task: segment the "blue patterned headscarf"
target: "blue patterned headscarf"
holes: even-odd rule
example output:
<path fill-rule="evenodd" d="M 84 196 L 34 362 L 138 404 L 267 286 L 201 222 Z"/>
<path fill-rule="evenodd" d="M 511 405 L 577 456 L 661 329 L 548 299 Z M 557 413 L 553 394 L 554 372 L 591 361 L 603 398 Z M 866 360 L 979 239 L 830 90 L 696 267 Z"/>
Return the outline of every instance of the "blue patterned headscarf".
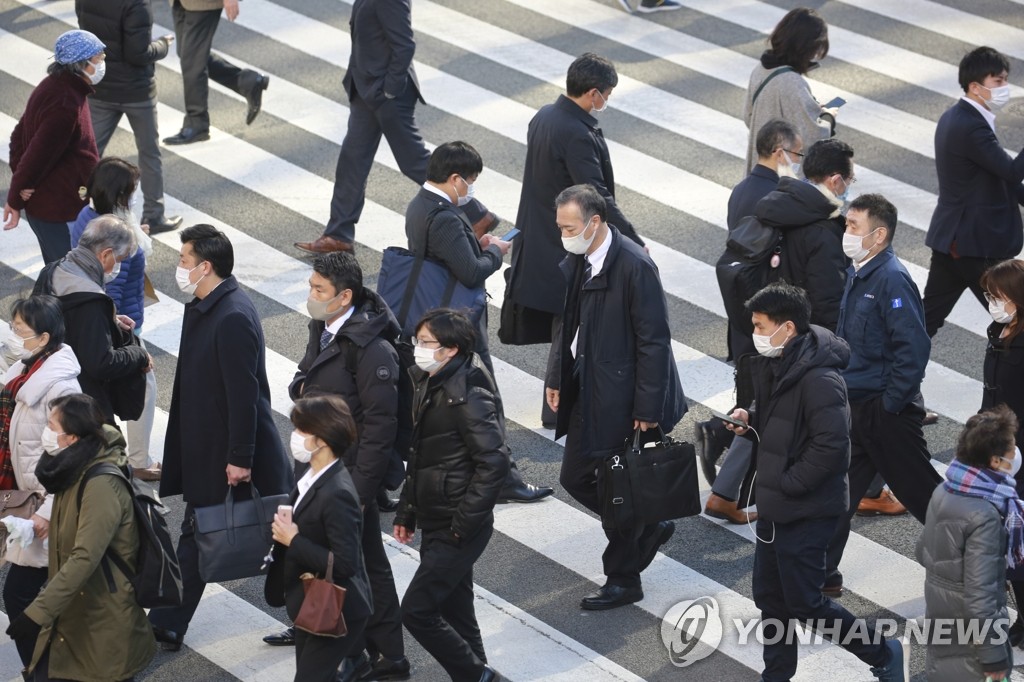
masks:
<path fill-rule="evenodd" d="M 55 44 L 55 52 L 54 59 L 61 64 L 72 64 L 90 59 L 105 50 L 105 45 L 97 36 L 90 32 L 82 30 L 71 30 L 60 35 Z"/>

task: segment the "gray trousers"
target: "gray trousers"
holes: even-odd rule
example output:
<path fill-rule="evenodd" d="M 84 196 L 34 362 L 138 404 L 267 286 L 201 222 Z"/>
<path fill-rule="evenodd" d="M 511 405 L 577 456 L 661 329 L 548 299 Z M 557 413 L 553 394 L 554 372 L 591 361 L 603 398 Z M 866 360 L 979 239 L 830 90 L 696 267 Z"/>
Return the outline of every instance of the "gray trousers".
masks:
<path fill-rule="evenodd" d="M 98 100 L 91 96 L 88 101 L 99 154 L 102 156 L 122 116 L 126 116 L 135 138 L 141 176 L 141 185 L 144 199 L 142 223 L 161 221 L 164 216 L 164 191 L 156 107 L 157 103 L 155 98 L 133 103 L 115 103 Z"/>
<path fill-rule="evenodd" d="M 712 488 L 713 493 L 727 500 L 739 502 L 740 508 L 744 508 L 747 500 L 738 500 L 742 483 L 750 465 L 753 448 L 753 442 L 746 438 L 734 437 L 725 457 Z"/>

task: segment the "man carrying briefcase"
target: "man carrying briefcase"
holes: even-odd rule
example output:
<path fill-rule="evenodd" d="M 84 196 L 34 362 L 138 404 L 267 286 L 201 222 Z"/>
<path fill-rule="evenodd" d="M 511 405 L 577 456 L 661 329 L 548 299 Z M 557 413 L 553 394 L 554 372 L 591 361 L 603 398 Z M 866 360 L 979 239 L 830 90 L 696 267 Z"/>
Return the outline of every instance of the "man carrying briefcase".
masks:
<path fill-rule="evenodd" d="M 601 513 L 600 479 L 607 458 L 622 454 L 625 441 L 638 428 L 671 430 L 688 410 L 671 348 L 666 299 L 656 266 L 643 249 L 606 222 L 606 202 L 591 185 L 574 185 L 556 197 L 556 221 L 568 256 L 560 263 L 568 285 L 563 317 L 553 339 L 546 385 L 546 400 L 557 416 L 556 437 L 568 434 L 559 482 L 573 498 L 595 513 Z M 608 546 L 603 555 L 606 584 L 580 602 L 583 609 L 600 611 L 636 602 L 643 598 L 640 576 L 675 530 L 674 522 L 664 522 L 607 530 Z"/>

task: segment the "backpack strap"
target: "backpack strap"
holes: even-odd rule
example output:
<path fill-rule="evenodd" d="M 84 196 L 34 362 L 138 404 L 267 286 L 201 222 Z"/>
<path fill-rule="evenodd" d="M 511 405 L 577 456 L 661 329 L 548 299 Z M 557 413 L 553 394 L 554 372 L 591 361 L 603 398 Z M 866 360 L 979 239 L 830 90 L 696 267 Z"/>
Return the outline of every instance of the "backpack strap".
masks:
<path fill-rule="evenodd" d="M 751 102 L 751 108 L 759 95 L 768 83 L 777 76 L 787 72 L 793 72 L 796 70 L 789 66 L 783 66 L 771 72 L 762 82 L 754 92 Z"/>
<path fill-rule="evenodd" d="M 77 496 L 77 507 L 80 513 L 85 488 L 88 481 L 101 475 L 109 475 L 114 476 L 122 480 L 130 487 L 131 483 L 119 467 L 109 462 L 102 462 L 92 466 L 86 470 L 79 485 Z M 129 579 L 133 579 L 133 573 L 126 562 L 108 547 L 101 560 L 101 567 L 110 593 L 116 593 L 117 589 L 109 563 L 111 560 Z"/>

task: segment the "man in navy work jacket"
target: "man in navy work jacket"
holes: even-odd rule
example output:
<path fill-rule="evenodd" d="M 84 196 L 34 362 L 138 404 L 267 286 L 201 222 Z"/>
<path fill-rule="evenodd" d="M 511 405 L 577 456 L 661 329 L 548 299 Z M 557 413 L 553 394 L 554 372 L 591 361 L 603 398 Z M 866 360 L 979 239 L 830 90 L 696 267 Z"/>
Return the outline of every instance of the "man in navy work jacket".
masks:
<path fill-rule="evenodd" d="M 925 413 L 920 388 L 931 351 L 918 288 L 891 248 L 897 222 L 897 209 L 880 194 L 867 194 L 854 199 L 847 213 L 844 251 L 851 260 L 836 333 L 850 345 L 850 361 L 843 373 L 849 395 L 851 418 L 851 459 L 849 471 L 850 512 L 841 517 L 833 540 L 829 543 L 827 588 L 841 591 L 842 577 L 837 569 L 850 532 L 850 520 L 876 475 L 880 473 L 904 505 L 923 524 L 932 492 L 942 479 L 932 466 L 922 428 Z"/>
<path fill-rule="evenodd" d="M 959 83 L 966 94 L 941 116 L 935 132 L 935 156 L 939 188 L 938 199 L 925 242 L 933 250 L 924 296 L 926 325 L 929 336 L 934 336 L 966 288 L 970 289 L 981 305 L 987 307 L 980 281 L 981 274 L 995 263 L 1016 256 L 1024 244 L 1024 232 L 1019 204 L 1024 203 L 1024 151 L 1011 158 L 1000 144 L 995 131 L 996 114 L 1009 101 L 1009 62 L 1005 56 L 990 47 L 979 47 L 965 56 L 959 66 Z"/>

